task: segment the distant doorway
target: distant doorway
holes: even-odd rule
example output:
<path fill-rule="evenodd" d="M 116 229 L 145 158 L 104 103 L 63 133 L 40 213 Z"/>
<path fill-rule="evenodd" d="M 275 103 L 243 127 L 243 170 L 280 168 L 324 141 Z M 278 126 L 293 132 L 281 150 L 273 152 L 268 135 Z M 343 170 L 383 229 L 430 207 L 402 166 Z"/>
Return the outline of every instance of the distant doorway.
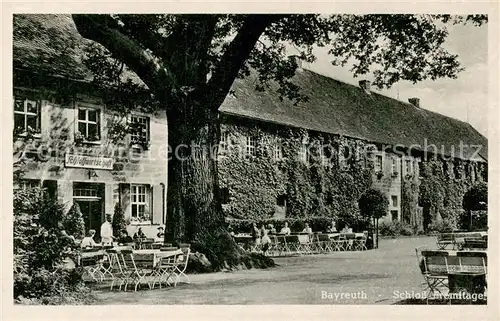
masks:
<path fill-rule="evenodd" d="M 94 238 L 95 242 L 100 242 L 100 228 L 104 218 L 104 184 L 76 183 L 74 183 L 73 194 L 74 202 L 79 205 L 85 224 L 85 231 L 86 233 L 91 229 L 95 230 L 96 234 Z"/>

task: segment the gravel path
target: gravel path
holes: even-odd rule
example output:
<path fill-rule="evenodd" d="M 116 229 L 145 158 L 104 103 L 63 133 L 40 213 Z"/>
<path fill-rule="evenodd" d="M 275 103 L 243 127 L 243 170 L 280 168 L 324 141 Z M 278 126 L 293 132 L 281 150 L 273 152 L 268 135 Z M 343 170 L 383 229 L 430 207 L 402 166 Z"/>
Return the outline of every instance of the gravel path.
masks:
<path fill-rule="evenodd" d="M 406 295 L 405 291 L 417 293 L 422 291 L 420 285 L 423 280 L 418 268 L 414 248 L 422 245 L 435 246 L 435 239 L 430 237 L 390 239 L 380 240 L 379 249 L 359 252 L 336 252 L 332 254 L 282 258 L 276 258 L 277 268 L 265 270 L 252 270 L 222 273 L 190 275 L 191 283 L 162 289 L 123 292 L 103 290 L 96 291 L 100 304 L 271 304 L 391 304 L 402 300 L 396 295 Z"/>

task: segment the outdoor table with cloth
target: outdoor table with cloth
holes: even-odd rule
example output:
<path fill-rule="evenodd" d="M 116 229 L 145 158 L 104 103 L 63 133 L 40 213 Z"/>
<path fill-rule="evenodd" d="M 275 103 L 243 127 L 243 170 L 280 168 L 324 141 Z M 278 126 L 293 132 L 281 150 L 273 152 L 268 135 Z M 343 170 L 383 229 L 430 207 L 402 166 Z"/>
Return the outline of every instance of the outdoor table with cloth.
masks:
<path fill-rule="evenodd" d="M 475 251 L 437 250 L 421 250 L 417 247 L 416 251 L 419 265 L 422 273 L 426 281 L 428 293 L 427 299 L 437 293 L 441 294 L 443 290 L 448 290 L 449 293 L 467 292 L 468 293 L 484 293 L 487 286 L 487 252 L 479 250 Z"/>
<path fill-rule="evenodd" d="M 138 285 L 146 276 L 161 277 L 169 277 L 168 272 L 164 267 L 161 272 L 157 270 L 160 261 L 169 258 L 174 258 L 179 255 L 183 254 L 181 249 L 162 251 L 159 249 L 150 249 L 132 250 L 132 248 L 127 246 L 116 246 L 107 250 L 102 249 L 82 251 L 79 256 L 79 261 L 82 265 L 87 275 L 94 281 L 103 281 L 106 274 L 109 274 L 112 280 L 111 289 L 115 282 L 115 278 L 121 280 L 120 287 L 124 284 L 126 289 L 127 284 L 132 280 L 135 281 L 135 289 Z M 172 270 L 176 267 L 172 265 Z M 151 282 L 147 284 L 151 287 Z"/>

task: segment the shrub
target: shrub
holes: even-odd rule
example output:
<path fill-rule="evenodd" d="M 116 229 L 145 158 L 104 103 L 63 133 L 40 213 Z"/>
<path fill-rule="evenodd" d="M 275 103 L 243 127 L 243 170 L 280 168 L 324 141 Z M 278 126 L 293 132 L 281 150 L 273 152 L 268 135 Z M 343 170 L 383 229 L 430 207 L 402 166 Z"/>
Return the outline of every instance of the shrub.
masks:
<path fill-rule="evenodd" d="M 464 210 L 469 211 L 487 210 L 487 193 L 488 188 L 485 182 L 478 182 L 465 193 L 462 204 Z"/>
<path fill-rule="evenodd" d="M 124 211 L 119 203 L 117 203 L 114 208 L 114 213 L 112 223 L 113 233 L 115 236 L 119 236 L 121 231 L 126 229 L 127 225 L 127 223 L 125 219 Z"/>
<path fill-rule="evenodd" d="M 448 219 L 444 219 L 438 222 L 432 222 L 428 227 L 428 231 L 432 233 L 432 232 L 443 233 L 451 232 L 457 228 L 456 223 L 452 220 Z"/>
<path fill-rule="evenodd" d="M 79 206 L 78 203 L 74 203 L 66 215 L 65 214 L 62 223 L 64 228 L 68 234 L 73 236 L 77 239 L 82 239 L 85 235 L 85 224 L 84 219 Z"/>
<path fill-rule="evenodd" d="M 44 304 L 48 301 L 40 299 L 51 297 L 53 301 L 57 297 L 68 299 L 72 297 L 79 301 L 81 296 L 79 291 L 84 288 L 82 281 L 80 269 L 65 269 L 65 259 L 69 258 L 74 260 L 78 250 L 74 240 L 63 233 L 64 206 L 55 199 L 44 196 L 40 188 L 34 188 L 23 191 L 15 191 L 14 196 L 14 266 L 14 298 L 18 303 L 34 302 L 38 304 Z"/>
<path fill-rule="evenodd" d="M 464 229 L 477 230 L 487 229 L 488 222 L 487 215 L 487 184 L 484 182 L 479 182 L 466 192 L 463 198 L 462 204 L 464 211 L 460 217 L 460 227 Z"/>
<path fill-rule="evenodd" d="M 397 221 L 393 221 L 389 222 L 384 221 L 380 223 L 379 227 L 379 231 L 380 235 L 385 236 L 392 236 L 396 237 L 401 235 L 404 236 L 411 236 L 416 234 L 415 228 L 408 224 L 404 222 Z"/>

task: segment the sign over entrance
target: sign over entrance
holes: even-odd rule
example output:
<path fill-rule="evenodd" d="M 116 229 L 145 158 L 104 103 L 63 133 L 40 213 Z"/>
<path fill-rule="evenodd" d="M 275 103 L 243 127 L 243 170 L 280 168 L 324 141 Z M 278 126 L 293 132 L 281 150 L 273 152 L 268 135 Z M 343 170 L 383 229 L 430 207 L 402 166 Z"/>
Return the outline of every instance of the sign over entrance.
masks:
<path fill-rule="evenodd" d="M 68 167 L 85 168 L 100 169 L 104 169 L 111 170 L 113 167 L 113 160 L 112 158 L 97 156 L 76 155 L 70 154 L 65 154 L 65 166 Z"/>

